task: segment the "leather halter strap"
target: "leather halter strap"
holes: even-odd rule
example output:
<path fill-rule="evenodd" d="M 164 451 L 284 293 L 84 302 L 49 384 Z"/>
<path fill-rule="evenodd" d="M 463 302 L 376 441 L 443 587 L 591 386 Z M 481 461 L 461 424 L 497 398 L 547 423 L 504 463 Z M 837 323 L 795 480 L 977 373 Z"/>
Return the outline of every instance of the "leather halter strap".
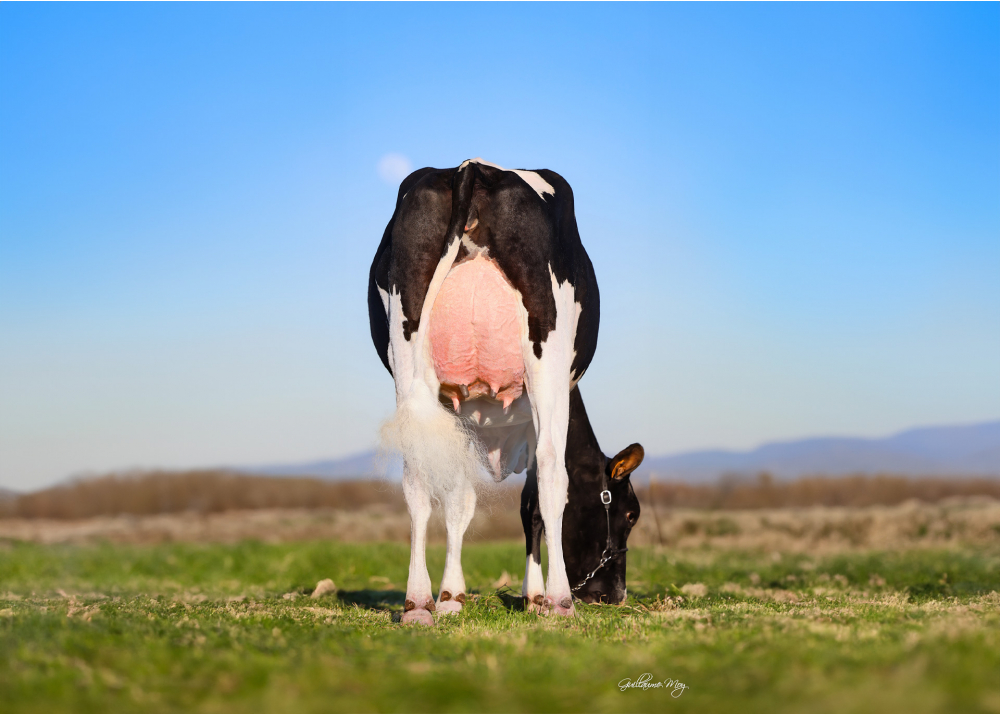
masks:
<path fill-rule="evenodd" d="M 602 475 L 602 490 L 600 494 L 600 499 L 605 508 L 607 525 L 607 542 L 599 563 L 579 584 L 570 590 L 574 593 L 578 591 L 592 579 L 595 575 L 608 561 L 617 556 L 628 551 L 627 548 L 612 549 L 612 542 L 610 526 L 610 505 L 612 501 L 612 496 L 608 488 L 606 475 Z"/>

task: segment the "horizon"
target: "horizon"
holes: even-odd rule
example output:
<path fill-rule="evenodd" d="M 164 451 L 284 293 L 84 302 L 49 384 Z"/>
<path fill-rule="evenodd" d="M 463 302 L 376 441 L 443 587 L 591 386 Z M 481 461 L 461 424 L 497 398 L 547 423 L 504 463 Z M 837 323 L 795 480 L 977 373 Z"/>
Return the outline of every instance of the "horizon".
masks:
<path fill-rule="evenodd" d="M 395 391 L 368 338 L 367 271 L 406 171 L 425 165 L 444 167 L 478 156 L 509 168 L 549 168 L 563 175 L 574 189 L 580 235 L 594 263 L 602 298 L 601 341 L 581 388 L 600 444 L 610 453 L 639 441 L 651 456 L 710 450 L 747 451 L 764 444 L 834 434 L 873 439 L 927 426 L 995 422 L 1000 384 L 1000 6 L 985 5 L 65 5 L 1 4 L 0 13 L 0 388 L 0 487 L 28 491 L 83 473 L 106 473 L 140 463 L 174 470 L 210 464 L 302 463 L 375 446 L 378 425 L 392 412 Z M 489 52 L 454 51 L 471 27 Z"/>
<path fill-rule="evenodd" d="M 859 441 L 876 442 L 892 439 L 915 432 L 937 430 L 991 427 L 1000 427 L 1000 419 L 978 422 L 942 425 L 920 425 L 883 435 L 867 437 L 852 435 L 814 435 L 791 439 L 777 439 L 759 443 L 743 449 L 730 449 L 719 447 L 708 447 L 669 453 L 647 454 L 642 465 L 637 471 L 641 474 L 650 461 L 711 453 L 741 455 L 749 455 L 766 447 L 783 446 L 815 441 Z M 294 462 L 276 463 L 194 465 L 174 470 L 162 470 L 154 466 L 131 466 L 103 472 L 81 472 L 68 475 L 56 484 L 77 479 L 93 478 L 120 473 L 138 473 L 162 471 L 224 470 L 262 476 L 275 476 L 281 468 L 301 469 L 306 467 L 325 464 L 334 464 L 374 457 L 379 460 L 379 448 L 374 447 L 337 456 L 319 457 Z M 521 475 L 512 475 L 507 481 L 525 477 Z M 389 458 L 388 463 L 398 462 L 398 458 Z M 296 474 L 287 476 L 306 476 Z"/>
<path fill-rule="evenodd" d="M 1000 426 L 1000 418 L 990 420 L 962 423 L 913 426 L 886 434 L 873 436 L 863 436 L 843 434 L 812 435 L 795 438 L 779 438 L 758 443 L 748 447 L 737 449 L 711 446 L 677 452 L 648 454 L 646 459 L 668 457 L 701 452 L 725 452 L 748 453 L 770 445 L 778 445 L 818 440 L 854 440 L 879 441 L 893 438 L 913 432 L 925 430 L 958 429 L 991 426 Z M 355 457 L 362 457 L 377 451 L 376 447 L 332 457 L 322 457 L 304 460 L 304 464 L 327 462 L 346 461 Z M 257 465 L 261 466 L 281 466 L 279 465 Z M 242 465 L 247 468 L 255 465 Z"/>
<path fill-rule="evenodd" d="M 13 494 L 22 494 L 79 481 L 118 475 L 169 473 L 181 474 L 194 471 L 224 471 L 247 476 L 301 478 L 338 481 L 340 477 L 294 473 L 282 474 L 278 471 L 283 468 L 297 469 L 326 464 L 334 464 L 375 457 L 379 459 L 377 446 L 364 450 L 333 457 L 321 457 L 289 463 L 253 464 L 206 464 L 166 469 L 154 466 L 129 466 L 99 472 L 83 471 L 72 473 L 52 482 L 36 486 L 27 492 L 0 485 L 0 492 L 7 491 Z M 704 448 L 671 453 L 647 454 L 643 464 L 637 471 L 639 483 L 649 479 L 646 467 L 650 461 L 706 454 L 750 455 L 767 447 L 784 446 L 815 441 L 885 441 L 915 432 L 967 428 L 1000 427 L 1000 418 L 981 422 L 941 425 L 920 425 L 880 436 L 864 437 L 853 435 L 815 435 L 794 439 L 779 439 L 760 443 L 744 449 Z M 930 478 L 972 478 L 978 476 L 1000 479 L 1000 474 L 909 474 L 890 474 L 913 479 Z M 836 472 L 820 475 L 802 474 L 789 478 L 793 480 L 820 476 L 838 478 L 858 475 Z M 357 478 L 393 481 L 396 477 L 386 475 L 358 474 Z M 704 479 L 674 476 L 677 481 L 701 484 L 712 482 Z M 506 483 L 513 485 L 524 479 L 524 473 L 507 478 Z M 882 476 L 875 473 L 862 473 L 862 476 Z M 725 477 L 729 472 L 717 474 L 716 479 Z M 387 469 L 393 469 L 391 457 Z"/>

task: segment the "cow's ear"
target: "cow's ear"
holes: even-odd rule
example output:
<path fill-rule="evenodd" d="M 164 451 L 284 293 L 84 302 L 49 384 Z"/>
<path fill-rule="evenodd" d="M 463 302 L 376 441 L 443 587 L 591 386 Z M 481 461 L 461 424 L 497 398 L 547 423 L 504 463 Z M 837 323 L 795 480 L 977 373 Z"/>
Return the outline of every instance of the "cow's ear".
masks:
<path fill-rule="evenodd" d="M 621 451 L 612 459 L 608 462 L 608 474 L 612 480 L 618 481 L 623 479 L 633 472 L 642 463 L 644 456 L 644 449 L 640 444 L 634 443 Z"/>

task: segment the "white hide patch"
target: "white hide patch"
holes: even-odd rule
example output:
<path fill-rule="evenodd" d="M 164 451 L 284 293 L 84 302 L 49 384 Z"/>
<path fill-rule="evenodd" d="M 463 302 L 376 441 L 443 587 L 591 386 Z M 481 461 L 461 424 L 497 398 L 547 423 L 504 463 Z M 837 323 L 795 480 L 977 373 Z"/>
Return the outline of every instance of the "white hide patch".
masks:
<path fill-rule="evenodd" d="M 474 257 L 479 255 L 488 256 L 488 247 L 484 246 L 479 246 L 472 241 L 468 234 L 462 234 L 461 245 L 465 247 L 469 254 Z"/>
<path fill-rule="evenodd" d="M 544 200 L 544 194 L 547 193 L 554 197 L 554 188 L 538 174 L 536 172 L 524 170 L 511 170 L 519 176 Z"/>
<path fill-rule="evenodd" d="M 481 165 L 488 166 L 498 169 L 502 171 L 506 171 L 505 168 L 494 163 L 485 160 L 480 157 L 476 157 L 465 161 L 460 165 L 459 170 L 460 170 L 470 163 L 476 163 Z"/>
<path fill-rule="evenodd" d="M 556 305 L 556 326 L 547 336 L 542 345 L 542 358 L 535 358 L 532 344 L 528 338 L 526 309 L 522 311 L 525 328 L 523 335 L 523 351 L 527 361 L 539 366 L 551 366 L 544 372 L 553 372 L 558 376 L 564 368 L 570 390 L 576 381 L 571 374 L 570 368 L 576 356 L 575 345 L 577 326 L 583 306 L 575 300 L 575 287 L 568 280 L 560 284 L 550 265 L 549 267 L 550 277 L 553 297 Z"/>
<path fill-rule="evenodd" d="M 389 293 L 376 284 L 377 289 L 387 316 L 389 315 Z M 390 345 L 387 350 L 387 360 L 391 373 L 395 374 L 394 362 L 393 357 L 393 352 Z"/>
<path fill-rule="evenodd" d="M 508 170 L 496 164 L 478 157 L 464 161 L 459 168 L 460 170 L 470 163 L 474 163 L 495 168 L 504 171 L 510 171 L 516 174 L 523 180 L 544 200 L 546 193 L 553 197 L 555 192 L 553 187 L 544 179 L 540 175 L 533 171 L 516 169 Z"/>

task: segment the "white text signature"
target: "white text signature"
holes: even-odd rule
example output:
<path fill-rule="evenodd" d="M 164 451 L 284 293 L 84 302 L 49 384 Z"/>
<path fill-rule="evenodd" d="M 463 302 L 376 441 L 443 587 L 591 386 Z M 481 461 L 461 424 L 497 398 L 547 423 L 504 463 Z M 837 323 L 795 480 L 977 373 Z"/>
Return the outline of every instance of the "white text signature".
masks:
<path fill-rule="evenodd" d="M 654 681 L 651 673 L 645 673 L 635 679 L 627 678 L 621 680 L 618 684 L 619 689 L 623 692 L 631 688 L 644 689 L 660 689 L 669 690 L 672 697 L 678 698 L 689 686 L 679 681 L 673 679 L 669 679 L 661 681 Z"/>

